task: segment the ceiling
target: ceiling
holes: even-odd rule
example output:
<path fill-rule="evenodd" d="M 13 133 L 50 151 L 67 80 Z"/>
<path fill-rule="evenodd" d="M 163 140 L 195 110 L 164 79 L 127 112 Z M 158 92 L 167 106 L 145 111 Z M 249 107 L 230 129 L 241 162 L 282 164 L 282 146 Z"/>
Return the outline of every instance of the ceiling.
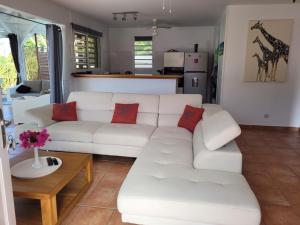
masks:
<path fill-rule="evenodd" d="M 167 7 L 171 3 L 172 13 L 163 12 L 162 8 L 163 0 L 83 0 L 50 0 L 73 10 L 90 16 L 98 19 L 102 22 L 110 26 L 115 27 L 151 26 L 152 19 L 156 18 L 164 22 L 177 26 L 187 26 L 210 25 L 215 25 L 219 17 L 227 4 L 259 4 L 282 3 L 291 3 L 293 0 L 165 0 Z M 139 11 L 139 16 L 137 21 L 132 21 L 131 17 L 127 22 L 114 21 L 112 15 L 113 12 L 123 12 L 126 11 Z"/>

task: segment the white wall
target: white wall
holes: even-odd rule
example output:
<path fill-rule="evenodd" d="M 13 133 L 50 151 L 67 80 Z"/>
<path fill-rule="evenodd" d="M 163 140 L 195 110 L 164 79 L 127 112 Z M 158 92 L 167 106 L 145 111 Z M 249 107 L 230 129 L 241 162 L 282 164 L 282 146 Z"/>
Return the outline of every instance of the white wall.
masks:
<path fill-rule="evenodd" d="M 299 127 L 300 123 L 300 47 L 299 41 L 300 33 L 300 4 L 282 4 L 280 5 L 263 5 L 231 6 L 227 8 L 227 19 L 225 35 L 225 48 L 221 89 L 221 105 L 232 113 L 235 118 L 242 124 L 255 125 L 280 126 Z M 257 20 L 260 19 L 294 19 L 294 24 L 292 42 L 290 48 L 290 53 L 287 82 L 283 83 L 265 83 L 243 82 L 245 63 L 247 35 L 248 24 L 249 20 Z M 270 118 L 264 118 L 264 114 L 270 114 Z"/>
<path fill-rule="evenodd" d="M 224 66 L 223 62 L 224 58 L 222 54 L 221 56 L 218 56 L 218 69 L 217 82 L 216 99 L 216 103 L 220 103 L 221 93 L 222 76 L 223 72 L 223 66 Z M 224 11 L 218 22 L 217 31 L 218 38 L 217 36 L 218 41 L 216 47 L 217 48 L 220 43 L 224 42 L 225 38 L 226 19 L 226 10 L 224 10 Z"/>
<path fill-rule="evenodd" d="M 109 47 L 110 51 L 109 58 L 111 71 L 115 71 L 123 72 L 127 70 L 130 70 L 136 73 L 157 73 L 156 70 L 163 68 L 163 52 L 164 52 L 170 49 L 174 49 L 180 51 L 193 51 L 194 48 L 194 44 L 199 43 L 199 51 L 208 51 L 212 56 L 214 45 L 215 27 L 211 26 L 206 27 L 174 27 L 171 29 L 159 29 L 158 34 L 153 40 L 153 69 L 141 69 L 135 70 L 133 58 L 134 58 L 134 36 L 152 36 L 152 28 L 109 28 Z"/>
<path fill-rule="evenodd" d="M 52 1 L 38 0 L 0 0 L 0 5 L 1 5 L 33 15 L 47 20 L 53 23 L 57 24 L 62 25 L 64 46 L 63 53 L 63 76 L 64 90 L 66 97 L 70 89 L 71 79 L 73 79 L 70 74 L 74 71 L 73 58 L 73 40 L 71 24 L 72 22 L 80 25 L 85 26 L 98 31 L 103 32 L 102 45 L 101 51 L 102 55 L 102 69 L 107 70 L 108 60 L 108 38 L 108 28 L 99 21 L 82 14 L 72 11 L 54 3 Z"/>

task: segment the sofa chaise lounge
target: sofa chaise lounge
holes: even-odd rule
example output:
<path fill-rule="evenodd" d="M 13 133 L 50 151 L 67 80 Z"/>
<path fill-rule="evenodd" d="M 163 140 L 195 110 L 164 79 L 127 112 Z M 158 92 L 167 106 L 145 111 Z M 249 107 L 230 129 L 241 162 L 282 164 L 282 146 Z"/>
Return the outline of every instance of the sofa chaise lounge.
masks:
<path fill-rule="evenodd" d="M 88 92 L 71 92 L 67 102 L 76 101 L 78 121 L 57 122 L 52 120 L 52 105 L 45 106 L 29 110 L 25 113 L 36 123 L 22 125 L 24 129 L 33 129 L 48 128 L 52 141 L 46 145 L 45 149 L 53 150 L 135 157 L 137 158 L 121 187 L 118 197 L 118 208 L 122 215 L 122 221 L 140 224 L 172 225 L 259 225 L 261 216 L 260 209 L 256 198 L 246 180 L 241 173 L 242 163 L 242 155 L 234 140 L 230 140 L 230 134 L 240 132 L 239 128 L 231 116 L 218 105 L 202 104 L 202 95 L 153 95 L 131 94 Z M 114 124 L 110 123 L 113 113 L 115 103 L 139 103 L 137 124 Z M 193 134 L 184 128 L 177 127 L 178 121 L 186 105 L 205 108 L 203 119 L 198 123 Z M 226 145 L 222 144 L 226 139 L 230 141 Z"/>

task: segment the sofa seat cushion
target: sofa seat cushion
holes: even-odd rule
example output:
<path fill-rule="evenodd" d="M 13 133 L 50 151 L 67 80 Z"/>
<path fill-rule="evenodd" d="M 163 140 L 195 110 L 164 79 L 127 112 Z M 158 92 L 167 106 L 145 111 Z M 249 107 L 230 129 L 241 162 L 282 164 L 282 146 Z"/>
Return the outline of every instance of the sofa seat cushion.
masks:
<path fill-rule="evenodd" d="M 177 140 L 183 144 L 170 146 L 166 149 L 160 140 L 151 140 L 144 149 L 137 159 L 123 183 L 118 196 L 118 209 L 122 214 L 123 222 L 127 222 L 141 224 L 172 224 L 170 223 L 160 223 L 160 221 L 174 220 L 179 221 L 177 224 L 208 224 L 231 225 L 260 225 L 260 209 L 257 201 L 245 178 L 241 174 L 226 172 L 194 169 L 192 166 L 193 155 L 191 146 L 184 147 L 187 141 L 181 140 Z"/>
<path fill-rule="evenodd" d="M 87 142 L 85 143 L 93 142 L 93 136 L 96 131 L 97 130 L 105 124 L 103 123 L 98 122 L 80 121 L 64 121 L 57 123 L 53 124 L 48 127 L 47 128 L 50 134 L 50 138 L 54 141 L 61 141 L 82 142 Z"/>
<path fill-rule="evenodd" d="M 193 142 L 192 141 L 192 133 L 187 130 L 187 129 L 179 127 L 158 127 L 153 134 L 151 138 L 152 139 L 172 139 L 170 140 L 177 139 L 181 139 L 189 141 Z"/>
<path fill-rule="evenodd" d="M 94 143 L 103 144 L 117 145 L 136 146 L 141 147 L 145 145 L 149 140 L 152 134 L 156 128 L 155 126 L 135 124 L 121 124 L 115 123 L 113 124 L 106 124 L 98 129 L 95 133 L 93 139 Z"/>

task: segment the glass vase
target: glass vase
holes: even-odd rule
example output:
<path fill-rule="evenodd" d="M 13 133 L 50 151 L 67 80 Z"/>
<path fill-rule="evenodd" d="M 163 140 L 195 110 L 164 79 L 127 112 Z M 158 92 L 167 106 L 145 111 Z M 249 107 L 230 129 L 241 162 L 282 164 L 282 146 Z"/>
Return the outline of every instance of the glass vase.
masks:
<path fill-rule="evenodd" d="M 35 147 L 33 148 L 34 152 L 34 163 L 32 165 L 33 168 L 38 169 L 42 168 L 43 167 L 41 162 L 40 159 L 38 149 L 39 151 L 38 147 Z"/>

